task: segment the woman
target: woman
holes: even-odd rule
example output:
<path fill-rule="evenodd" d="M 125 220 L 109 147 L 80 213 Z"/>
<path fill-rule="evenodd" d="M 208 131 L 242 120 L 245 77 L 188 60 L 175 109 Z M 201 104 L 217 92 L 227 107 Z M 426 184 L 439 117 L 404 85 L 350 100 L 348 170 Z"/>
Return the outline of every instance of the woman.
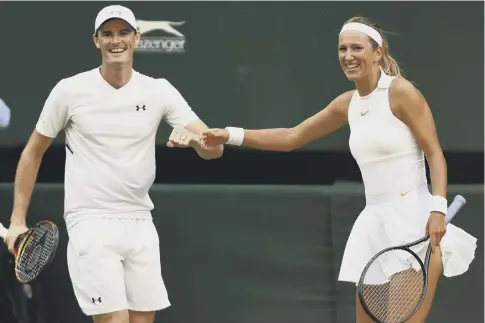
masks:
<path fill-rule="evenodd" d="M 355 17 L 346 22 L 340 32 L 338 49 L 340 65 L 347 78 L 354 82 L 356 89 L 339 95 L 323 110 L 292 128 L 250 130 L 231 127 L 206 131 L 201 136 L 202 143 L 209 146 L 225 143 L 250 147 L 263 150 L 292 151 L 336 130 L 348 122 L 351 130 L 349 144 L 351 152 L 359 166 L 365 187 L 366 205 L 354 224 L 346 245 L 338 280 L 357 283 L 364 267 L 371 257 L 381 250 L 392 245 L 398 245 L 421 238 L 427 230 L 431 236 L 433 251 L 430 263 L 428 292 L 422 307 L 409 322 L 424 322 L 429 312 L 437 283 L 442 272 L 448 277 L 463 274 L 473 259 L 476 246 L 476 239 L 452 224 L 446 226 L 445 219 L 447 208 L 447 167 L 438 139 L 432 114 L 424 97 L 411 83 L 402 77 L 397 63 L 389 54 L 387 41 L 378 25 L 365 18 Z M 356 318 L 358 323 L 372 322 L 356 300 Z M 424 157 L 428 161 L 431 176 L 432 194 L 428 191 Z"/>
<path fill-rule="evenodd" d="M 9 127 L 11 117 L 11 113 L 10 109 L 4 101 L 0 98 L 0 129 L 5 129 Z"/>

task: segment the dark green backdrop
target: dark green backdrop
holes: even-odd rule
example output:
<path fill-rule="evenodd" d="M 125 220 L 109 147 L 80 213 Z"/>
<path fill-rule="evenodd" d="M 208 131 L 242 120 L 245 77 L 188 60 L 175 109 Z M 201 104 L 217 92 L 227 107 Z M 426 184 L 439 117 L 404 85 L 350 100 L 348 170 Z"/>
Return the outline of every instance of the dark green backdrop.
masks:
<path fill-rule="evenodd" d="M 433 110 L 442 146 L 447 153 L 450 179 L 454 183 L 480 183 L 480 187 L 450 186 L 450 194 L 464 194 L 469 204 L 454 222 L 479 238 L 477 256 L 466 275 L 442 280 L 428 323 L 483 323 L 483 123 L 484 117 L 483 84 L 483 2 L 152 2 L 124 2 L 142 20 L 186 22 L 174 28 L 185 35 L 184 53 L 136 53 L 135 69 L 150 76 L 167 78 L 179 89 L 198 114 L 211 126 L 235 125 L 254 128 L 291 126 L 317 112 L 336 96 L 352 86 L 343 76 L 337 61 L 337 34 L 344 21 L 355 15 L 366 15 L 396 34 L 390 36 L 392 54 L 400 62 L 406 74 L 424 93 Z M 167 185 L 154 187 L 152 196 L 156 206 L 154 217 L 160 235 L 164 275 L 173 305 L 158 316 L 157 323 L 346 323 L 354 321 L 354 287 L 350 284 L 336 282 L 344 245 L 354 220 L 364 205 L 363 190 L 360 186 L 307 187 L 299 186 L 214 186 Z M 0 96 L 11 106 L 13 114 L 10 128 L 0 133 L 0 178 L 4 183 L 12 181 L 20 151 L 34 126 L 47 95 L 58 80 L 98 66 L 101 62 L 91 40 L 95 15 L 105 5 L 113 2 L 0 2 L 0 24 L 3 28 L 0 50 Z M 348 128 L 306 146 L 307 153 L 275 154 L 228 148 L 222 160 L 206 162 L 198 160 L 193 152 L 157 149 L 158 166 L 157 181 L 219 183 L 331 183 L 337 179 L 360 180 L 360 174 L 348 151 Z M 63 206 L 62 185 L 39 184 L 34 196 L 29 219 L 33 222 L 46 218 L 54 219 L 61 228 L 62 239 L 57 258 L 42 280 L 45 288 L 49 323 L 78 323 L 90 321 L 81 315 L 74 298 L 67 271 L 65 255 L 67 240 L 62 218 Z M 43 182 L 63 182 L 63 146 L 50 148 L 39 175 Z M 12 207 L 12 189 L 10 184 L 0 185 L 0 220 L 6 223 Z M 164 145 L 169 128 L 164 125 L 158 135 L 158 143 Z M 164 32 L 154 31 L 144 37 L 172 37 Z"/>
<path fill-rule="evenodd" d="M 337 58 L 337 34 L 344 21 L 357 14 L 372 17 L 384 28 L 398 34 L 390 37 L 391 53 L 401 62 L 406 74 L 425 94 L 434 112 L 442 145 L 448 151 L 483 151 L 483 48 L 483 2 L 222 2 L 122 2 L 133 9 L 139 20 L 186 21 L 184 25 L 174 27 L 185 36 L 185 54 L 136 53 L 135 69 L 155 77 L 165 77 L 179 89 L 200 116 L 212 126 L 237 125 L 247 127 L 273 127 L 292 126 L 320 110 L 336 96 L 352 87 L 340 70 Z M 0 2 L 0 24 L 3 28 L 0 52 L 0 95 L 13 109 L 12 127 L 0 137 L 0 145 L 23 145 L 34 126 L 47 95 L 58 80 L 97 66 L 101 62 L 92 41 L 94 20 L 98 11 L 109 2 Z M 327 138 L 308 145 L 308 149 L 347 150 L 348 129 L 343 129 Z M 159 134 L 159 143 L 165 143 L 168 129 L 164 126 Z M 153 31 L 149 37 L 171 36 L 163 32 Z"/>
<path fill-rule="evenodd" d="M 362 186 L 353 184 L 341 184 L 327 187 L 279 186 L 155 185 L 151 194 L 156 207 L 153 214 L 160 237 L 163 273 L 173 306 L 158 315 L 157 323 L 345 323 L 354 322 L 355 289 L 351 284 L 337 281 L 341 258 L 352 225 L 365 203 Z M 483 186 L 453 186 L 449 187 L 449 199 L 459 193 L 467 197 L 468 203 L 453 222 L 479 239 L 475 260 L 466 274 L 452 278 L 443 278 L 439 286 L 432 312 L 427 323 L 483 323 L 483 243 L 484 211 Z M 42 279 L 46 293 L 45 299 L 49 323 L 86 323 L 91 322 L 81 314 L 73 295 L 66 264 L 66 230 L 62 219 L 63 205 L 63 185 L 38 184 L 35 191 L 29 217 L 31 223 L 48 217 L 60 225 L 61 240 L 57 257 Z M 0 221 L 4 221 L 11 210 L 12 198 L 11 184 L 0 185 Z"/>

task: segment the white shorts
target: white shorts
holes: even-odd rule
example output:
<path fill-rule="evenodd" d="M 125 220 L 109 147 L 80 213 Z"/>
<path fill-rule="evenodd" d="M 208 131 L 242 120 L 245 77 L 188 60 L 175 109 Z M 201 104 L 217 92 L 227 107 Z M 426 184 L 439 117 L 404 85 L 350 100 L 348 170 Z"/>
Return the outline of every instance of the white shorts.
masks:
<path fill-rule="evenodd" d="M 89 316 L 108 313 L 127 309 L 138 311 L 156 311 L 171 306 L 161 274 L 161 269 L 158 234 L 152 220 L 139 219 L 95 218 L 82 220 L 68 230 L 69 240 L 67 252 L 68 269 L 78 303 L 83 312 Z"/>
<path fill-rule="evenodd" d="M 385 198 L 368 199 L 367 204 L 355 222 L 347 242 L 342 261 L 338 280 L 357 283 L 364 268 L 370 259 L 380 251 L 388 247 L 401 245 L 415 241 L 425 236 L 426 227 L 430 212 L 430 194 L 427 186 L 423 185 L 414 189 L 404 196 L 398 195 L 394 197 L 390 196 Z M 450 223 L 447 227 L 447 231 L 440 244 L 444 273 L 448 277 L 459 275 L 467 271 L 470 264 L 474 259 L 477 239 L 466 232 Z M 374 278 L 374 283 L 384 283 L 387 278 L 381 275 L 386 272 L 386 277 L 410 267 L 407 259 L 400 259 L 393 263 L 382 263 Z M 427 243 L 418 248 L 410 248 L 423 260 L 427 249 Z M 411 263 L 415 269 L 420 268 Z"/>

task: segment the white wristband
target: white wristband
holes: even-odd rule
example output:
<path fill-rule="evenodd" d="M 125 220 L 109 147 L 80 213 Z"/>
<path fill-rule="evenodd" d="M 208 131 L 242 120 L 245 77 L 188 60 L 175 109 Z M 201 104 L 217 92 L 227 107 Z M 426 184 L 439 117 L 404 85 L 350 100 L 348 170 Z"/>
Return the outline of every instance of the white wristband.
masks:
<path fill-rule="evenodd" d="M 443 213 L 445 216 L 447 213 L 447 199 L 443 197 L 438 195 L 435 195 L 431 197 L 431 203 L 430 201 L 431 210 L 429 211 L 434 212 L 432 211 Z"/>
<path fill-rule="evenodd" d="M 224 128 L 227 130 L 229 134 L 229 138 L 228 139 L 227 144 L 232 145 L 241 146 L 243 142 L 244 138 L 244 130 L 243 128 L 229 127 Z"/>

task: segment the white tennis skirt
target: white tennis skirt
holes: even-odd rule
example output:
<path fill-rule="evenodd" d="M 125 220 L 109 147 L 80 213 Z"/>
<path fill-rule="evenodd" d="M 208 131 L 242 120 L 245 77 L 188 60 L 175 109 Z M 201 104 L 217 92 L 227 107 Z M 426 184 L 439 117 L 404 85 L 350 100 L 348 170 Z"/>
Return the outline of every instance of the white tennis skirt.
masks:
<path fill-rule="evenodd" d="M 338 280 L 357 283 L 364 268 L 370 259 L 380 251 L 388 247 L 401 245 L 415 241 L 425 236 L 427 223 L 430 213 L 430 193 L 427 186 L 424 185 L 414 189 L 404 196 L 382 198 L 368 199 L 365 207 L 354 224 L 347 242 L 342 261 Z M 447 277 L 457 276 L 467 271 L 475 256 L 477 239 L 466 232 L 450 223 L 447 227 L 447 231 L 440 244 L 444 274 Z M 411 248 L 424 260 L 428 243 L 420 248 Z M 397 271 L 401 264 L 388 264 Z"/>

